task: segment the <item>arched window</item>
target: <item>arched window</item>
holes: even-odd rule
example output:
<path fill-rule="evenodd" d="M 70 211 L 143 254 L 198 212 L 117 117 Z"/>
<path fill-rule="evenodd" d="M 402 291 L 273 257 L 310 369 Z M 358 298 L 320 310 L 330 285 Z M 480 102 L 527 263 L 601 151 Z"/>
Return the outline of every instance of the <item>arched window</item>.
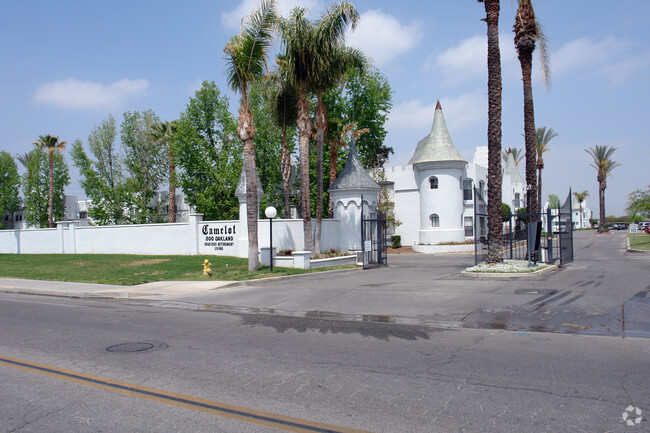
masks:
<path fill-rule="evenodd" d="M 439 216 L 436 214 L 432 214 L 430 217 L 430 227 L 434 228 L 438 228 L 439 226 Z"/>
<path fill-rule="evenodd" d="M 430 189 L 438 189 L 438 178 L 434 176 L 433 176 L 429 178 L 429 183 Z"/>

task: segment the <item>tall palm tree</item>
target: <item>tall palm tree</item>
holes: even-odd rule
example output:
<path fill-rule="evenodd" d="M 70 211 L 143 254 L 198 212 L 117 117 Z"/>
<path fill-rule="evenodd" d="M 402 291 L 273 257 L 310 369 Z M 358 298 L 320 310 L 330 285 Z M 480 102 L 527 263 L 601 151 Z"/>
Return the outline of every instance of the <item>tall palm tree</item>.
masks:
<path fill-rule="evenodd" d="M 502 159 L 504 163 L 507 163 L 508 157 L 508 153 L 512 153 L 514 160 L 516 166 L 519 166 L 520 162 L 524 159 L 524 155 L 521 150 L 522 149 L 509 147 L 508 149 L 504 150 L 502 150 Z"/>
<path fill-rule="evenodd" d="M 323 102 L 323 93 L 336 85 L 342 80 L 349 68 L 353 67 L 362 72 L 364 67 L 365 59 L 360 51 L 342 46 L 347 22 L 351 23 L 352 28 L 356 27 L 359 17 L 358 13 L 351 3 L 342 2 L 329 9 L 316 26 L 319 56 L 324 60 L 317 64 L 316 81 L 317 106 L 315 116 L 317 163 L 317 182 L 315 240 L 315 251 L 320 253 L 320 242 L 323 211 L 323 147 L 324 139 L 327 128 L 327 117 L 326 108 Z"/>
<path fill-rule="evenodd" d="M 502 198 L 501 145 L 502 134 L 501 125 L 502 99 L 501 60 L 500 55 L 498 25 L 500 6 L 499 0 L 477 0 L 485 5 L 486 16 L 483 20 L 487 23 L 487 46 L 488 92 L 488 129 L 487 133 L 488 151 L 488 251 L 486 263 L 498 263 L 503 261 L 502 244 L 502 209 L 501 202 Z"/>
<path fill-rule="evenodd" d="M 316 63 L 321 60 L 317 58 L 317 49 L 316 34 L 314 26 L 306 17 L 306 9 L 297 7 L 292 10 L 289 18 L 280 20 L 279 25 L 283 48 L 283 58 L 286 63 L 287 78 L 298 94 L 297 111 L 297 123 L 299 147 L 301 195 L 301 208 L 303 220 L 304 246 L 306 251 L 313 251 L 314 247 L 311 226 L 311 216 L 309 186 L 309 141 L 311 133 L 311 120 L 309 116 L 309 102 L 306 94 L 314 89 L 316 81 Z"/>
<path fill-rule="evenodd" d="M 250 272 L 259 269 L 258 251 L 258 213 L 259 201 L 255 157 L 254 138 L 257 131 L 254 124 L 254 119 L 249 104 L 249 87 L 251 83 L 261 78 L 266 70 L 266 61 L 272 38 L 272 34 L 276 21 L 275 4 L 274 0 L 263 0 L 258 8 L 248 17 L 243 25 L 241 33 L 232 37 L 224 49 L 227 63 L 226 73 L 228 82 L 232 89 L 241 93 L 241 103 L 238 122 L 237 133 L 243 144 L 244 162 L 244 168 L 246 179 L 247 215 L 249 240 L 248 259 L 248 268 Z"/>
<path fill-rule="evenodd" d="M 518 0 L 518 7 L 514 27 L 514 42 L 522 72 L 522 76 L 524 100 L 524 128 L 526 163 L 526 182 L 530 192 L 528 208 L 540 210 L 537 204 L 538 194 L 536 176 L 537 166 L 535 144 L 535 131 L 534 108 L 532 86 L 532 55 L 536 47 L 536 43 L 539 42 L 542 68 L 542 76 L 545 83 L 548 79 L 549 65 L 546 47 L 545 39 L 535 15 L 531 0 Z M 533 214 L 532 221 L 538 220 Z"/>
<path fill-rule="evenodd" d="M 538 175 L 537 184 L 537 192 L 538 202 L 537 213 L 541 212 L 542 192 L 542 171 L 544 167 L 543 154 L 550 151 L 548 143 L 551 139 L 558 135 L 551 127 L 546 131 L 546 126 L 542 127 L 536 128 L 536 134 L 535 147 L 537 159 L 537 171 Z"/>
<path fill-rule="evenodd" d="M 64 141 L 59 141 L 59 137 L 49 135 L 41 135 L 37 141 L 33 143 L 40 148 L 46 150 L 49 155 L 49 179 L 48 202 L 48 227 L 53 229 L 54 225 L 53 205 L 54 195 L 53 191 L 54 173 L 54 152 L 58 150 L 63 152 L 67 143 Z"/>
<path fill-rule="evenodd" d="M 589 197 L 589 191 L 585 190 L 581 192 L 573 192 L 574 197 L 578 200 L 579 204 L 580 218 L 580 228 L 583 228 L 582 220 L 583 221 L 582 215 L 583 207 L 583 203 L 588 195 Z"/>
<path fill-rule="evenodd" d="M 172 223 L 176 223 L 176 205 L 175 194 L 176 172 L 175 157 L 171 140 L 176 130 L 176 121 L 166 121 L 155 124 L 150 134 L 153 140 L 165 148 L 168 154 L 168 176 L 169 182 L 168 205 L 168 222 Z"/>
<path fill-rule="evenodd" d="M 616 147 L 594 145 L 594 146 L 585 150 L 592 158 L 593 163 L 589 164 L 597 170 L 597 180 L 599 184 L 599 200 L 600 214 L 599 227 L 598 231 L 601 233 L 607 231 L 605 224 L 605 190 L 607 186 L 607 177 L 611 175 L 611 171 L 620 164 L 612 159 L 612 155 L 617 149 Z"/>

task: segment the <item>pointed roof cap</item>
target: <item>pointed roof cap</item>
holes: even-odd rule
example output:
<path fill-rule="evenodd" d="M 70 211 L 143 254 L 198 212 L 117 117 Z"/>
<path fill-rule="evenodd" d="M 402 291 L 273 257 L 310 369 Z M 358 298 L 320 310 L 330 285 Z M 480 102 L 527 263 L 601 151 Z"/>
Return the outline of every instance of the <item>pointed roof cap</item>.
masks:
<path fill-rule="evenodd" d="M 459 153 L 453 144 L 446 125 L 442 111 L 441 104 L 437 100 L 434 116 L 433 123 L 430 134 L 422 139 L 418 144 L 409 164 L 415 164 L 427 162 L 450 161 L 459 161 L 466 162 Z"/>
<path fill-rule="evenodd" d="M 245 167 L 242 165 L 242 169 L 237 187 L 236 186 L 235 196 L 239 198 L 240 197 L 246 197 L 246 187 L 247 183 L 246 180 Z M 258 202 L 263 194 L 261 183 L 259 178 L 259 174 L 257 174 L 258 198 Z"/>
<path fill-rule="evenodd" d="M 509 175 L 514 183 L 515 182 L 524 183 L 524 181 L 520 174 L 514 159 L 514 154 L 510 151 L 508 151 L 507 154 L 506 162 L 504 170 L 504 176 Z"/>
<path fill-rule="evenodd" d="M 350 150 L 348 156 L 345 167 L 328 190 L 328 192 L 336 190 L 355 190 L 364 189 L 376 191 L 381 189 L 379 185 L 374 181 L 362 164 L 359 158 L 355 141 L 353 135 L 351 142 Z"/>

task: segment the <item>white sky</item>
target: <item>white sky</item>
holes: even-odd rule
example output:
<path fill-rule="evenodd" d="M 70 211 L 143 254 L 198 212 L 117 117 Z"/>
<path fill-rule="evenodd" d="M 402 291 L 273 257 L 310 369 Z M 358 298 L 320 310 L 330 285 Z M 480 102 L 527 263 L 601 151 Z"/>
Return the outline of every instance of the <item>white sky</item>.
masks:
<path fill-rule="evenodd" d="M 151 108 L 163 119 L 175 119 L 203 80 L 214 80 L 236 106 L 236 96 L 226 87 L 222 49 L 230 37 L 238 32 L 242 16 L 255 6 L 256 0 L 230 1 L 194 0 L 190 2 L 155 0 L 98 2 L 37 0 L 6 3 L 0 20 L 0 55 L 4 62 L 0 72 L 0 117 L 4 131 L 0 148 L 14 154 L 28 152 L 39 134 L 53 134 L 70 143 L 79 138 L 85 142 L 91 129 L 111 114 L 119 121 L 123 112 Z M 536 125 L 551 127 L 560 134 L 550 142 L 551 152 L 545 156 L 544 197 L 553 192 L 564 198 L 570 188 L 590 191 L 589 206 L 598 211 L 596 174 L 584 149 L 595 144 L 618 146 L 614 159 L 621 163 L 607 183 L 607 214 L 623 215 L 628 193 L 649 184 L 646 122 L 650 92 L 650 2 L 639 0 L 572 2 L 556 0 L 537 0 L 533 3 L 550 43 L 552 88 L 544 90 L 537 74 L 533 77 Z M 388 79 L 394 92 L 386 142 L 396 150 L 389 165 L 406 164 L 418 141 L 430 131 L 436 100 L 440 99 L 453 142 L 467 161 L 472 159 L 475 146 L 486 144 L 487 112 L 486 41 L 483 5 L 473 0 L 388 1 L 354 1 L 362 17 L 357 30 L 348 37 L 348 43 L 363 50 Z M 500 26 L 503 70 L 503 147 L 523 147 L 523 126 L 521 76 L 513 45 L 512 27 L 516 2 L 502 1 Z M 320 0 L 297 1 L 279 1 L 281 13 L 286 14 L 298 3 L 309 8 L 316 19 L 328 4 Z M 76 168 L 70 164 L 73 181 L 67 192 L 82 197 Z"/>

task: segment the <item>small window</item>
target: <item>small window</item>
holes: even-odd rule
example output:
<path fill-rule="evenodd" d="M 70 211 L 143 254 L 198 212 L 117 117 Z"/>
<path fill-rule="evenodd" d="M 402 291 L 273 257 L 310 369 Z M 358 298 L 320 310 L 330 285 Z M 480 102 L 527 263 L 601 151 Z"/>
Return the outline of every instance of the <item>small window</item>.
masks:
<path fill-rule="evenodd" d="M 473 236 L 473 218 L 471 217 L 464 217 L 464 225 L 465 237 L 469 237 Z"/>
<path fill-rule="evenodd" d="M 439 226 L 439 216 L 436 214 L 432 214 L 430 217 L 430 226 L 433 228 L 438 228 Z"/>
<path fill-rule="evenodd" d="M 464 179 L 463 182 L 463 199 L 467 201 L 468 200 L 472 200 L 472 179 Z"/>
<path fill-rule="evenodd" d="M 80 211 L 79 215 L 79 219 L 87 219 L 87 212 L 85 211 Z"/>
<path fill-rule="evenodd" d="M 433 176 L 429 178 L 429 183 L 430 189 L 438 189 L 438 178 L 434 176 Z"/>

